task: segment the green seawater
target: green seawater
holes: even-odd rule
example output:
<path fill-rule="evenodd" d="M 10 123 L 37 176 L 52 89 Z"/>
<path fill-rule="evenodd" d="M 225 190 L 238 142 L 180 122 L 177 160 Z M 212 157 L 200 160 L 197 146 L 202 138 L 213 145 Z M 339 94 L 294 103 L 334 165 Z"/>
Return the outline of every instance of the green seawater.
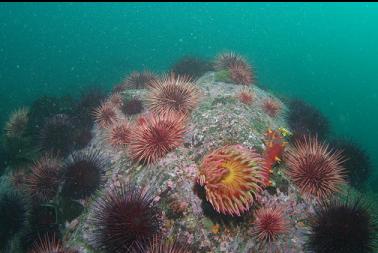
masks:
<path fill-rule="evenodd" d="M 74 3 L 1 3 L 0 8 L 0 123 L 4 123 L 12 110 L 21 105 L 29 105 L 33 100 L 42 95 L 78 94 L 84 87 L 95 85 L 109 89 L 120 81 L 129 71 L 148 69 L 163 73 L 178 59 L 185 55 L 194 55 L 210 59 L 221 51 L 232 50 L 248 57 L 255 68 L 258 78 L 258 83 L 281 96 L 298 97 L 311 103 L 321 110 L 331 121 L 333 135 L 350 137 L 367 150 L 377 168 L 378 132 L 378 70 L 378 3 Z"/>

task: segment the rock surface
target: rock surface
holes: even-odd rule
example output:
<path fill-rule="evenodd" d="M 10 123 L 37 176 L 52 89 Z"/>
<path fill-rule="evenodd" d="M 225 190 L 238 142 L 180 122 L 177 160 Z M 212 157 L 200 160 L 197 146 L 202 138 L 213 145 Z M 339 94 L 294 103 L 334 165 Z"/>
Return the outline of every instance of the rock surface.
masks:
<path fill-rule="evenodd" d="M 265 190 L 255 206 L 240 219 L 219 220 L 215 217 L 205 215 L 201 200 L 195 193 L 193 188 L 199 165 L 204 155 L 216 148 L 226 144 L 239 143 L 263 153 L 264 148 L 264 133 L 269 129 L 287 128 L 285 117 L 286 106 L 271 94 L 253 85 L 251 89 L 255 94 L 253 102 L 250 106 L 242 103 L 235 97 L 243 86 L 215 81 L 213 72 L 209 72 L 198 80 L 197 84 L 202 90 L 201 102 L 197 108 L 192 114 L 184 144 L 153 165 L 143 166 L 134 163 L 128 158 L 126 150 L 118 150 L 109 145 L 106 141 L 106 131 L 95 126 L 93 132 L 95 137 L 87 148 L 94 148 L 99 149 L 111 160 L 111 166 L 107 172 L 107 181 L 104 188 L 97 195 L 112 187 L 117 187 L 123 182 L 136 184 L 142 187 L 147 187 L 156 194 L 155 200 L 162 210 L 163 236 L 169 238 L 179 236 L 181 240 L 187 241 L 196 248 L 198 252 L 225 252 L 229 253 L 276 252 L 303 252 L 304 243 L 307 230 L 305 222 L 308 212 L 311 212 L 311 205 L 299 199 L 296 191 L 285 179 L 283 173 L 285 169 L 283 165 L 276 167 L 274 171 L 281 179 L 275 188 Z M 259 243 L 254 237 L 252 224 L 254 210 L 259 206 L 278 204 L 284 207 L 285 213 L 290 222 L 289 232 L 274 243 L 268 245 Z M 93 229 L 88 222 L 88 218 L 91 214 L 91 205 L 96 196 L 84 202 L 87 211 L 78 218 L 66 226 L 66 233 L 67 243 L 77 248 L 82 252 L 96 252 L 87 241 Z M 276 100 L 281 106 L 281 111 L 276 117 L 272 117 L 265 113 L 262 105 L 264 100 L 270 98 Z M 143 100 L 145 96 L 145 90 L 128 90 L 126 94 L 139 97 Z"/>

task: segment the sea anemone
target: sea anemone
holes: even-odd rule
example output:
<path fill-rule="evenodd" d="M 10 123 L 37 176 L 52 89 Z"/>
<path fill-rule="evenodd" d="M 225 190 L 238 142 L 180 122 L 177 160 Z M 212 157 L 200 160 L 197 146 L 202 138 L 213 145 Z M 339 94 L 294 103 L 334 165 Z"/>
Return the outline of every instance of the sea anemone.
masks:
<path fill-rule="evenodd" d="M 131 138 L 131 128 L 130 123 L 126 120 L 122 120 L 112 126 L 108 135 L 107 140 L 113 147 L 123 147 L 130 142 Z"/>
<path fill-rule="evenodd" d="M 151 114 L 144 117 L 143 122 L 145 123 L 136 125 L 132 128 L 131 133 L 132 138 L 129 145 L 130 155 L 136 161 L 149 164 L 155 162 L 182 144 L 185 132 L 186 132 L 185 120 L 184 116 L 171 113 L 163 115 L 157 115 Z"/>
<path fill-rule="evenodd" d="M 45 202 L 51 200 L 57 194 L 60 180 L 61 167 L 61 163 L 60 159 L 54 156 L 50 155 L 45 155 L 36 162 L 32 168 L 31 173 L 26 180 L 26 186 L 28 191 L 32 198 L 38 201 Z"/>
<path fill-rule="evenodd" d="M 135 249 L 139 246 L 147 245 L 148 241 L 154 237 L 158 232 L 160 228 L 160 223 L 159 218 L 160 212 L 153 202 L 153 197 L 147 189 L 142 189 L 132 186 L 127 187 L 122 184 L 120 188 L 114 188 L 96 200 L 91 212 L 93 212 L 89 219 L 94 228 L 90 241 L 97 248 L 105 252 L 118 253 L 129 252 Z"/>
<path fill-rule="evenodd" d="M 129 116 L 139 114 L 143 112 L 144 110 L 143 101 L 138 98 L 134 97 L 124 103 L 122 107 L 121 106 L 122 111 L 124 114 Z"/>
<path fill-rule="evenodd" d="M 198 179 L 198 183 L 205 188 L 206 194 L 206 198 L 217 212 L 227 215 L 235 216 L 239 216 L 244 212 L 248 210 L 254 202 L 255 197 L 262 191 L 263 179 L 262 171 L 263 161 L 259 154 L 257 154 L 255 150 L 251 150 L 241 145 L 232 145 L 230 146 L 225 146 L 215 150 L 209 154 L 205 156 L 200 167 Z"/>
<path fill-rule="evenodd" d="M 96 123 L 98 123 L 101 127 L 106 128 L 108 127 L 118 120 L 117 111 L 116 113 L 115 107 L 114 105 L 108 102 L 104 102 L 106 103 L 103 103 L 98 107 L 94 110 L 93 115 L 95 119 Z"/>
<path fill-rule="evenodd" d="M 19 194 L 15 192 L 10 192 L 4 193 L 0 196 L 0 248 L 1 250 L 14 235 L 22 230 L 26 225 L 28 217 L 28 207 L 27 203 L 23 197 Z"/>
<path fill-rule="evenodd" d="M 40 147 L 45 151 L 52 153 L 60 153 L 64 155 L 68 153 L 73 149 L 74 145 L 74 137 L 73 133 L 74 129 L 72 122 L 68 116 L 64 114 L 57 114 L 48 119 L 41 130 L 39 135 Z"/>
<path fill-rule="evenodd" d="M 175 239 L 171 240 L 166 240 L 159 238 L 156 235 L 151 241 L 150 239 L 149 245 L 143 249 L 141 249 L 134 252 L 143 253 L 191 253 L 193 252 L 188 244 L 179 242 Z"/>
<path fill-rule="evenodd" d="M 64 175 L 63 174 L 64 181 L 62 189 L 62 195 L 70 198 L 77 199 L 82 199 L 88 197 L 98 189 L 103 182 L 103 177 L 107 165 L 106 160 L 100 152 L 93 150 L 88 151 L 81 151 L 72 153 L 65 163 L 62 170 Z"/>
<path fill-rule="evenodd" d="M 184 76 L 188 76 L 193 79 L 196 79 L 200 77 L 205 73 L 212 70 L 211 64 L 206 61 L 199 58 L 187 56 L 176 62 L 172 68 L 172 72 L 176 74 L 177 75 Z"/>
<path fill-rule="evenodd" d="M 331 149 L 327 144 L 319 142 L 317 138 L 310 136 L 297 140 L 293 146 L 288 149 L 285 159 L 288 169 L 287 173 L 291 180 L 298 188 L 301 193 L 306 197 L 315 197 L 320 200 L 326 199 L 335 193 L 341 191 L 341 187 L 345 182 L 345 170 L 342 166 L 344 159 L 340 151 Z"/>
<path fill-rule="evenodd" d="M 371 214 L 369 206 L 360 198 L 348 199 L 344 200 L 333 200 L 321 203 L 315 210 L 315 214 L 311 216 L 310 223 L 311 231 L 308 243 L 308 247 L 311 252 L 320 253 L 367 253 L 374 252 L 377 248 L 377 238 L 378 227 L 377 218 Z"/>
<path fill-rule="evenodd" d="M 327 118 L 319 111 L 315 108 L 308 104 L 303 101 L 295 99 L 289 102 L 289 110 L 287 118 L 287 121 L 290 127 L 294 134 L 294 140 L 308 135 L 314 136 L 318 136 L 318 138 L 324 139 L 328 135 L 329 131 L 329 124 Z"/>
<path fill-rule="evenodd" d="M 272 117 L 276 117 L 278 114 L 281 108 L 280 104 L 276 101 L 272 99 L 265 99 L 267 100 L 263 101 L 263 109 L 268 115 Z"/>
<path fill-rule="evenodd" d="M 200 92 L 198 87 L 196 87 L 194 83 L 192 83 L 189 77 L 183 76 L 175 76 L 173 73 L 160 80 L 155 81 L 149 91 L 147 99 L 148 105 L 150 110 L 154 112 L 159 114 L 163 114 L 171 112 L 181 113 L 186 115 L 192 111 L 196 106 L 198 104 Z"/>
<path fill-rule="evenodd" d="M 217 71 L 225 70 L 230 68 L 232 66 L 239 66 L 247 68 L 249 67 L 249 65 L 244 57 L 241 56 L 233 52 L 226 52 L 228 53 L 223 53 L 218 55 L 215 61 L 214 66 Z"/>
<path fill-rule="evenodd" d="M 251 105 L 253 101 L 255 95 L 254 94 L 251 90 L 247 89 L 242 89 L 237 95 L 238 100 L 242 103 L 246 104 L 247 105 Z"/>
<path fill-rule="evenodd" d="M 53 235 L 46 234 L 36 242 L 35 241 L 33 248 L 27 253 L 75 253 L 78 251 L 70 249 L 64 247 L 61 241 L 60 241 Z"/>
<path fill-rule="evenodd" d="M 246 85 L 247 86 L 251 84 L 254 78 L 253 75 L 253 73 L 250 66 L 246 66 L 237 64 L 234 64 L 229 67 L 230 78 L 233 83 L 238 84 Z"/>
<path fill-rule="evenodd" d="M 151 85 L 151 82 L 153 82 L 157 80 L 158 79 L 154 73 L 148 71 L 144 71 L 142 72 L 132 72 L 126 80 L 125 79 L 124 86 L 125 88 L 134 89 L 142 89 L 147 87 Z"/>
<path fill-rule="evenodd" d="M 277 240 L 280 236 L 288 231 L 288 223 L 285 218 L 283 214 L 284 212 L 281 208 L 277 207 L 264 207 L 257 210 L 255 214 L 255 220 L 253 224 L 254 228 L 254 234 L 258 240 L 267 243 Z"/>
<path fill-rule="evenodd" d="M 343 165 L 346 169 L 347 178 L 351 185 L 355 187 L 361 187 L 367 180 L 372 173 L 373 168 L 369 156 L 365 150 L 361 148 L 358 144 L 350 140 L 344 139 L 336 139 L 331 142 L 330 146 L 336 149 L 341 150 L 346 160 Z"/>
<path fill-rule="evenodd" d="M 28 123 L 28 115 L 29 111 L 27 108 L 23 107 L 18 109 L 12 113 L 9 119 L 6 123 L 4 130 L 5 132 L 5 136 L 9 138 L 20 138 L 24 133 Z"/>

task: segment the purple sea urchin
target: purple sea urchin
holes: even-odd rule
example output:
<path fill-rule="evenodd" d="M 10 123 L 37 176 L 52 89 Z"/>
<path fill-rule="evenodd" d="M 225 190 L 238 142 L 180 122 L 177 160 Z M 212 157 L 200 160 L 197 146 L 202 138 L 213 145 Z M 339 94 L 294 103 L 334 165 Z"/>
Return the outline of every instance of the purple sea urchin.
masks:
<path fill-rule="evenodd" d="M 374 252 L 377 248 L 378 235 L 377 237 L 378 227 L 377 218 L 372 215 L 367 204 L 361 199 L 334 200 L 334 199 L 327 202 L 323 202 L 315 209 L 315 213 L 310 220 L 311 232 L 308 243 L 308 248 L 311 252 L 320 253 L 369 253 Z"/>
<path fill-rule="evenodd" d="M 2 250 L 12 237 L 23 228 L 24 228 L 27 222 L 28 212 L 28 208 L 27 203 L 23 197 L 19 194 L 15 192 L 9 192 L 7 193 L 3 193 L 0 197 L 0 250 Z"/>
<path fill-rule="evenodd" d="M 140 246 L 147 245 L 148 241 L 154 237 L 158 232 L 160 227 L 159 217 L 159 211 L 153 203 L 153 199 L 151 193 L 147 190 L 134 187 L 127 187 L 121 184 L 121 187 L 112 189 L 104 195 L 97 199 L 93 207 L 93 212 L 90 218 L 90 223 L 96 228 L 92 233 L 91 242 L 96 248 L 111 253 L 119 253 L 130 252 Z"/>
<path fill-rule="evenodd" d="M 62 189 L 62 195 L 75 199 L 80 199 L 88 197 L 97 190 L 103 181 L 103 174 L 105 173 L 106 161 L 102 155 L 102 154 L 97 151 L 92 150 L 90 151 L 81 151 L 71 154 L 62 169 L 64 181 Z"/>
<path fill-rule="evenodd" d="M 74 145 L 74 139 L 73 132 L 74 128 L 72 122 L 68 116 L 64 114 L 57 114 L 47 120 L 40 132 L 40 145 L 42 149 L 48 152 L 65 154 L 69 153 L 72 149 Z"/>
<path fill-rule="evenodd" d="M 135 97 L 125 102 L 121 108 L 122 111 L 125 115 L 130 116 L 142 113 L 144 110 L 144 108 L 143 101 L 138 98 Z"/>

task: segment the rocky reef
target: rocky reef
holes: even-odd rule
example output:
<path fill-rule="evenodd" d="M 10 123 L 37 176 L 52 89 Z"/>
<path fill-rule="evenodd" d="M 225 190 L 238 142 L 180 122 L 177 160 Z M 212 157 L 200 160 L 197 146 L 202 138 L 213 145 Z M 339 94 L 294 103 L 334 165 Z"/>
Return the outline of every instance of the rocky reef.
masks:
<path fill-rule="evenodd" d="M 5 136 L 12 152 L 22 145 L 17 159 L 11 159 L 1 179 L 0 210 L 4 215 L 0 219 L 5 228 L 0 231 L 0 249 L 6 252 L 28 252 L 133 253 L 204 252 L 250 253 L 261 252 L 273 253 L 324 252 L 374 252 L 378 229 L 377 220 L 368 206 L 348 184 L 348 171 L 342 165 L 348 157 L 319 139 L 311 123 L 322 115 L 307 105 L 291 109 L 276 96 L 256 85 L 254 70 L 243 57 L 233 53 L 225 53 L 218 56 L 213 65 L 215 71 L 208 72 L 195 79 L 174 72 L 160 77 L 148 71 L 132 73 L 106 97 L 99 92 L 89 93 L 76 103 L 64 98 L 66 111 L 45 106 L 55 99 L 42 98 L 29 112 L 25 109 L 15 112 L 6 126 Z M 307 120 L 299 121 L 300 131 L 289 129 L 300 115 L 305 115 Z M 14 209 L 18 209 L 15 226 L 8 222 Z M 332 229 L 326 226 L 332 222 Z"/>

